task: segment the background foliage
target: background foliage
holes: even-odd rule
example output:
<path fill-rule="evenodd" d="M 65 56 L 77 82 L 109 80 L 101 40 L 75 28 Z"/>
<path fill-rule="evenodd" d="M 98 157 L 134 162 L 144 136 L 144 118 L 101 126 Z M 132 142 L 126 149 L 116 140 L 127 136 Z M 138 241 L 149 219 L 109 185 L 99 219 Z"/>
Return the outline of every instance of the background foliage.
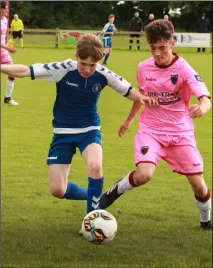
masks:
<path fill-rule="evenodd" d="M 133 1 L 127 1 L 122 4 L 118 1 L 69 1 L 71 2 L 63 1 L 12 1 L 10 4 L 10 17 L 11 19 L 16 12 L 24 23 L 26 28 L 58 28 L 69 29 L 73 28 L 78 29 L 88 29 L 101 28 L 106 23 L 108 15 L 112 13 L 116 15 L 116 25 L 119 29 L 128 30 L 129 21 L 137 8 L 140 12 L 141 17 L 144 22 L 147 18 L 148 14 L 153 13 L 156 18 L 162 18 L 164 14 L 168 14 L 170 10 L 179 8 L 181 12 L 181 15 L 175 15 L 171 17 L 176 29 L 184 29 L 190 31 L 196 31 L 197 22 L 203 12 L 205 12 L 208 19 L 211 20 L 212 16 L 212 1 Z"/>

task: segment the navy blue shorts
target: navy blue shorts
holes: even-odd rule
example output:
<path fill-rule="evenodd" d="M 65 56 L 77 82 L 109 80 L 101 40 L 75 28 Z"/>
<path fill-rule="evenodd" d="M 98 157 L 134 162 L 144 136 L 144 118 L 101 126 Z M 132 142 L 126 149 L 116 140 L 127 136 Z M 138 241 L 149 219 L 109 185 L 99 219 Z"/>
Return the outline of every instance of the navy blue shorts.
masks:
<path fill-rule="evenodd" d="M 103 38 L 103 47 L 106 48 L 112 48 L 112 42 L 111 38 Z"/>
<path fill-rule="evenodd" d="M 87 132 L 78 134 L 54 134 L 52 142 L 50 145 L 50 147 L 47 159 L 47 164 L 70 164 L 72 161 L 73 156 L 76 152 L 76 148 L 79 148 L 80 152 L 82 153 L 87 146 L 92 143 L 96 143 L 102 145 L 101 135 L 100 130 L 92 130 Z"/>

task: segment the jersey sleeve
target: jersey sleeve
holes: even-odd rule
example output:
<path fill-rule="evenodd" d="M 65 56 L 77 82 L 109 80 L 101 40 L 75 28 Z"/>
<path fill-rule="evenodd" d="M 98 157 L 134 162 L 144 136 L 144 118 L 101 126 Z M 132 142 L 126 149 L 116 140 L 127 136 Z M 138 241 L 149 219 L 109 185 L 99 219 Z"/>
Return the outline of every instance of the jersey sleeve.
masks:
<path fill-rule="evenodd" d="M 102 32 L 107 32 L 108 28 L 108 24 L 105 24 L 104 28 L 103 28 Z"/>
<path fill-rule="evenodd" d="M 206 96 L 210 98 L 210 94 L 206 86 L 201 77 L 189 64 L 185 62 L 184 66 L 185 80 L 190 90 L 191 94 L 195 96 L 198 99 L 202 97 L 202 96 Z"/>
<path fill-rule="evenodd" d="M 11 27 L 11 31 L 14 31 L 14 20 L 12 20 L 10 27 Z"/>
<path fill-rule="evenodd" d="M 141 63 L 139 63 L 137 70 L 137 82 L 139 91 L 143 93 L 143 95 L 145 91 L 144 86 L 144 81 L 143 76 Z"/>
<path fill-rule="evenodd" d="M 36 79 L 40 79 L 54 82 L 58 82 L 65 76 L 72 66 L 73 63 L 71 59 L 69 59 L 62 62 L 57 62 L 45 63 L 37 63 L 30 66 L 29 65 L 31 77 L 32 80 Z"/>
<path fill-rule="evenodd" d="M 24 26 L 22 20 L 20 20 L 21 24 L 22 30 L 24 30 Z"/>
<path fill-rule="evenodd" d="M 101 68 L 101 72 L 105 77 L 107 80 L 107 84 L 116 91 L 120 94 L 124 96 L 128 96 L 129 93 L 132 88 L 131 84 L 122 77 L 118 75 L 110 70 L 106 68 Z"/>

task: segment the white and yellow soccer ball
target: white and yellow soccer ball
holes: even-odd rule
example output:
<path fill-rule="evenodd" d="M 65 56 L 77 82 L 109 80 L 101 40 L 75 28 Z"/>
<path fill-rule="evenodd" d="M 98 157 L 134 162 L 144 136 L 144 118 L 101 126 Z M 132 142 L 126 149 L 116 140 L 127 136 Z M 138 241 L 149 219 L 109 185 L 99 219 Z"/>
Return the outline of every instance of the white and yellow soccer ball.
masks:
<path fill-rule="evenodd" d="M 117 231 L 117 222 L 114 216 L 110 213 L 104 210 L 98 209 L 100 210 L 95 210 L 87 214 L 84 218 L 82 222 L 82 233 L 84 237 L 85 238 L 90 242 L 94 244 L 105 244 L 113 240 L 116 235 Z"/>

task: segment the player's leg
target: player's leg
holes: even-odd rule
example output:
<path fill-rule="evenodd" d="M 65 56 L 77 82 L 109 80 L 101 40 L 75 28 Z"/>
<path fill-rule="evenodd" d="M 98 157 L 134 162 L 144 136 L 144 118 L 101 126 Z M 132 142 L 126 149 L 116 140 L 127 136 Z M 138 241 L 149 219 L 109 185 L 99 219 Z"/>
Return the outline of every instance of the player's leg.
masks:
<path fill-rule="evenodd" d="M 53 136 L 53 139 L 49 151 L 47 161 L 48 167 L 49 165 L 48 172 L 50 192 L 55 197 L 63 199 L 63 198 L 67 199 L 78 200 L 87 200 L 87 189 L 83 188 L 76 184 L 68 181 L 69 170 L 73 155 L 75 154 L 76 150 L 75 146 L 73 144 L 73 135 L 62 135 L 58 134 Z"/>
<path fill-rule="evenodd" d="M 129 50 L 133 49 L 132 48 L 133 40 L 133 36 L 134 35 L 130 34 L 129 46 Z"/>
<path fill-rule="evenodd" d="M 86 133 L 85 132 L 85 137 L 83 141 L 79 144 L 79 148 L 82 153 L 82 156 L 86 164 L 88 172 L 88 191 L 87 196 L 88 194 L 87 203 L 87 213 L 98 208 L 99 206 L 99 202 L 103 187 L 103 183 L 104 179 L 102 169 L 102 144 L 100 132 L 99 130 L 93 130 Z"/>
<path fill-rule="evenodd" d="M 105 48 L 105 54 L 103 64 L 105 64 L 106 66 L 107 62 L 107 61 L 110 55 L 111 51 L 111 49 L 109 45 L 109 39 L 106 40 L 108 40 L 107 43 L 108 41 L 107 46 L 109 47 Z"/>
<path fill-rule="evenodd" d="M 20 40 L 20 44 L 21 48 L 24 48 L 24 44 L 22 31 L 19 31 L 19 32 L 18 36 Z"/>
<path fill-rule="evenodd" d="M 137 49 L 140 50 L 140 35 L 138 35 L 136 36 L 137 40 Z"/>
<path fill-rule="evenodd" d="M 212 230 L 212 225 L 210 220 L 211 216 L 211 196 L 210 191 L 207 186 L 204 179 L 202 174 L 196 174 L 194 175 L 186 175 L 186 176 L 188 179 L 194 192 L 195 198 L 195 202 L 198 208 L 200 215 L 200 227 L 203 229 L 208 229 Z"/>
<path fill-rule="evenodd" d="M 197 49 L 197 52 L 200 52 L 201 48 L 199 46 Z"/>
<path fill-rule="evenodd" d="M 7 105 L 17 106 L 20 104 L 12 99 L 12 95 L 14 87 L 14 82 L 15 78 L 11 76 L 8 76 L 8 78 L 6 82 L 6 90 L 4 99 L 4 103 L 9 104 Z M 11 64 L 13 63 L 11 58 L 7 51 L 6 50 L 1 53 L 1 64 Z"/>
<path fill-rule="evenodd" d="M 202 52 L 205 52 L 206 50 L 206 48 L 202 48 Z"/>
<path fill-rule="evenodd" d="M 105 209 L 111 205 L 126 191 L 134 189 L 136 187 L 146 184 L 152 177 L 155 171 L 155 167 L 160 160 L 163 155 L 162 147 L 158 140 L 153 137 L 155 136 L 145 133 L 139 131 L 136 135 L 134 141 L 135 162 L 137 169 L 130 172 L 122 179 L 118 181 L 107 191 L 102 195 L 100 201 L 100 205 L 99 203 L 101 209 Z"/>
<path fill-rule="evenodd" d="M 200 214 L 201 228 L 207 227 L 207 229 L 211 228 L 210 217 L 211 201 L 210 196 L 210 192 L 207 187 L 202 175 L 203 171 L 203 161 L 201 156 L 196 146 L 196 142 L 194 136 L 173 136 L 173 142 L 172 146 L 167 149 L 167 155 L 165 159 L 169 164 L 175 172 L 185 175 L 188 179 L 191 185 L 194 192 L 195 198 L 195 202 L 199 210 Z"/>
<path fill-rule="evenodd" d="M 104 47 L 103 56 L 103 64 L 106 64 L 104 63 L 105 59 L 106 54 L 107 56 L 108 51 L 107 42 L 107 38 L 103 38 L 103 49 Z"/>

